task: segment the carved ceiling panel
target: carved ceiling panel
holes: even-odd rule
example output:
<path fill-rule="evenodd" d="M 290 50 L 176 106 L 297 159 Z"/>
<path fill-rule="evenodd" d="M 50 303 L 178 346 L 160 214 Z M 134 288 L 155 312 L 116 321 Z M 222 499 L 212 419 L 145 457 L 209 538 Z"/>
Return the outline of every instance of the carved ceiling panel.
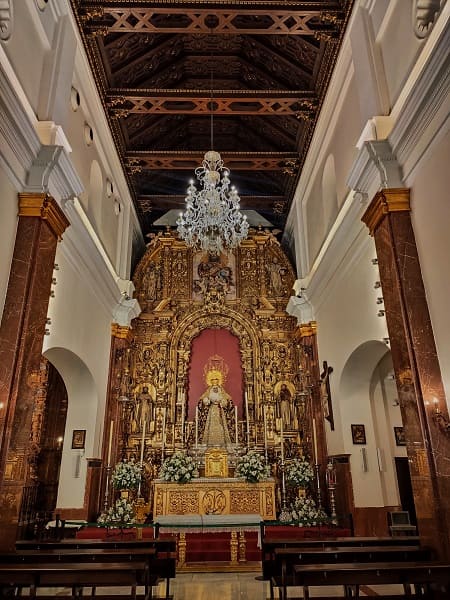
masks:
<path fill-rule="evenodd" d="M 73 11 L 102 97 L 112 132 L 145 234 L 156 230 L 152 223 L 171 207 L 182 208 L 185 189 L 204 153 L 211 148 L 210 129 L 211 111 L 214 115 L 214 148 L 221 153 L 241 196 L 241 208 L 260 211 L 267 220 L 282 231 L 351 11 L 354 0 L 268 0 L 264 2 L 193 0 L 72 0 Z"/>

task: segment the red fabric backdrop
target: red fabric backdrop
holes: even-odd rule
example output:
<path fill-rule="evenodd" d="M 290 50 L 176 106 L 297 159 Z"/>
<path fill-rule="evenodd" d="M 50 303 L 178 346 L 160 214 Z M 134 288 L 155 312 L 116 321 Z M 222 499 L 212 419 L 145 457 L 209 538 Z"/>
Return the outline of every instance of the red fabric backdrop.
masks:
<path fill-rule="evenodd" d="M 238 418 L 242 418 L 243 390 L 243 376 L 238 338 L 225 329 L 205 329 L 192 342 L 190 367 L 189 372 L 188 403 L 188 418 L 192 421 L 195 417 L 195 408 L 201 395 L 207 388 L 204 376 L 204 368 L 209 358 L 215 355 L 222 357 L 229 370 L 224 386 L 227 393 L 231 395 L 233 404 L 238 407 Z"/>

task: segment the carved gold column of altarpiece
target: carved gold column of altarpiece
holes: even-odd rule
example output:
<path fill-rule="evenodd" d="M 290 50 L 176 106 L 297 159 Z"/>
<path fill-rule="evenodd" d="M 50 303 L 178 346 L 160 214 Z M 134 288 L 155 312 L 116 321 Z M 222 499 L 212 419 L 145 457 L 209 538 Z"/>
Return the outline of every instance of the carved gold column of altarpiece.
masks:
<path fill-rule="evenodd" d="M 268 231 L 254 230 L 237 250 L 214 259 L 190 249 L 170 230 L 152 239 L 133 276 L 137 299 L 144 312 L 133 321 L 130 336 L 130 357 L 128 396 L 134 404 L 129 416 L 129 435 L 125 451 L 128 456 L 139 457 L 142 431 L 140 400 L 145 397 L 147 415 L 150 422 L 146 426 L 144 459 L 148 480 L 157 476 L 162 456 L 192 444 L 193 421 L 188 419 L 188 401 L 197 404 L 198 398 L 187 398 L 192 341 L 205 329 L 225 329 L 238 338 L 247 403 L 242 397 L 243 417 L 239 425 L 239 444 L 267 454 L 270 463 L 280 454 L 280 396 L 283 389 L 285 403 L 289 408 L 283 429 L 286 457 L 303 452 L 311 456 L 311 420 L 304 417 L 299 409 L 305 386 L 303 378 L 307 356 L 296 338 L 296 320 L 285 312 L 295 278 L 293 269 L 275 237 Z M 115 371 L 123 371 L 118 356 L 112 356 Z M 310 370 L 309 374 L 311 383 L 317 375 Z M 300 430 L 304 435 L 304 440 L 300 439 Z"/>
<path fill-rule="evenodd" d="M 46 194 L 24 194 L 19 194 L 19 217 L 10 275 L 0 331 L 0 402 L 2 406 L 0 418 L 0 496 L 0 550 L 10 550 L 14 548 L 21 505 L 29 471 L 28 453 L 35 452 L 29 442 L 32 435 L 32 417 L 36 391 L 40 385 L 39 369 L 57 244 L 69 223 L 53 198 Z"/>
<path fill-rule="evenodd" d="M 404 429 L 419 531 L 423 542 L 434 548 L 442 559 L 449 559 L 450 501 L 450 468 L 448 460 L 450 453 L 450 437 L 448 431 L 444 431 L 436 418 L 436 404 L 439 408 L 439 415 L 448 422 L 448 412 L 437 353 L 410 215 L 409 189 L 386 189 L 376 194 L 362 219 L 367 226 L 375 241 L 394 368 Z"/>

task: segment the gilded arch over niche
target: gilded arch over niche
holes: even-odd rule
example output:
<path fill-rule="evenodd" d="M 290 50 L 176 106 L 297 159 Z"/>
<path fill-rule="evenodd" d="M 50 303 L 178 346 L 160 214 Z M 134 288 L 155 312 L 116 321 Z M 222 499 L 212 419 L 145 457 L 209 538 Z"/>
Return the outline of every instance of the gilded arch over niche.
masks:
<path fill-rule="evenodd" d="M 243 371 L 246 383 L 246 388 L 250 396 L 249 402 L 255 402 L 255 410 L 259 415 L 259 408 L 256 401 L 260 396 L 260 380 L 258 376 L 260 369 L 260 342 L 258 334 L 252 323 L 241 314 L 224 305 L 214 313 L 203 306 L 190 314 L 182 320 L 174 332 L 170 349 L 170 361 L 177 375 L 172 384 L 171 397 L 175 399 L 177 395 L 177 385 L 182 386 L 186 383 L 186 379 L 189 366 L 191 347 L 193 339 L 206 329 L 226 329 L 238 338 L 239 342 Z"/>

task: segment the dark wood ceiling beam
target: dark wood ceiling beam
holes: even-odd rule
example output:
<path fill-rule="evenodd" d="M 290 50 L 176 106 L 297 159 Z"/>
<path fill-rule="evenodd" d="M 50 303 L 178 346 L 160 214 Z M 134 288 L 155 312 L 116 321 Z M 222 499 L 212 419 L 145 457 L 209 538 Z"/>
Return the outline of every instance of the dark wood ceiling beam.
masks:
<path fill-rule="evenodd" d="M 178 208 L 185 205 L 186 195 L 171 195 L 155 194 L 153 195 L 142 195 L 138 196 L 138 203 L 152 206 L 156 206 L 160 209 Z M 242 195 L 241 193 L 240 198 L 241 207 L 270 207 L 275 203 L 285 202 L 285 197 L 278 195 L 257 196 L 251 195 Z"/>
<path fill-rule="evenodd" d="M 193 170 L 202 164 L 205 152 L 169 152 L 146 151 L 142 152 L 126 152 L 126 165 L 130 173 L 138 173 L 144 170 Z M 285 172 L 287 166 L 297 163 L 299 157 L 297 153 L 268 152 L 270 153 L 224 152 L 221 155 L 226 167 L 235 171 L 280 171 Z"/>
<path fill-rule="evenodd" d="M 266 9 L 230 8 L 226 9 L 217 7 L 208 9 L 187 7 L 183 8 L 159 7 L 137 8 L 104 6 L 97 12 L 87 12 L 84 19 L 85 30 L 102 34 L 127 32 L 144 33 L 194 33 L 215 34 L 292 35 L 314 36 L 320 33 L 331 34 L 338 30 L 335 26 L 340 20 L 338 13 L 332 14 L 319 10 L 299 10 L 293 6 L 290 11 L 271 7 Z"/>
<path fill-rule="evenodd" d="M 111 115 L 124 118 L 130 114 L 201 114 L 208 115 L 212 113 L 223 115 L 295 115 L 304 110 L 313 110 L 317 103 L 313 94 L 306 92 L 289 92 L 266 90 L 259 90 L 255 92 L 247 92 L 238 90 L 226 91 L 214 91 L 214 98 L 207 96 L 203 90 L 110 90 L 107 94 L 107 104 Z"/>

